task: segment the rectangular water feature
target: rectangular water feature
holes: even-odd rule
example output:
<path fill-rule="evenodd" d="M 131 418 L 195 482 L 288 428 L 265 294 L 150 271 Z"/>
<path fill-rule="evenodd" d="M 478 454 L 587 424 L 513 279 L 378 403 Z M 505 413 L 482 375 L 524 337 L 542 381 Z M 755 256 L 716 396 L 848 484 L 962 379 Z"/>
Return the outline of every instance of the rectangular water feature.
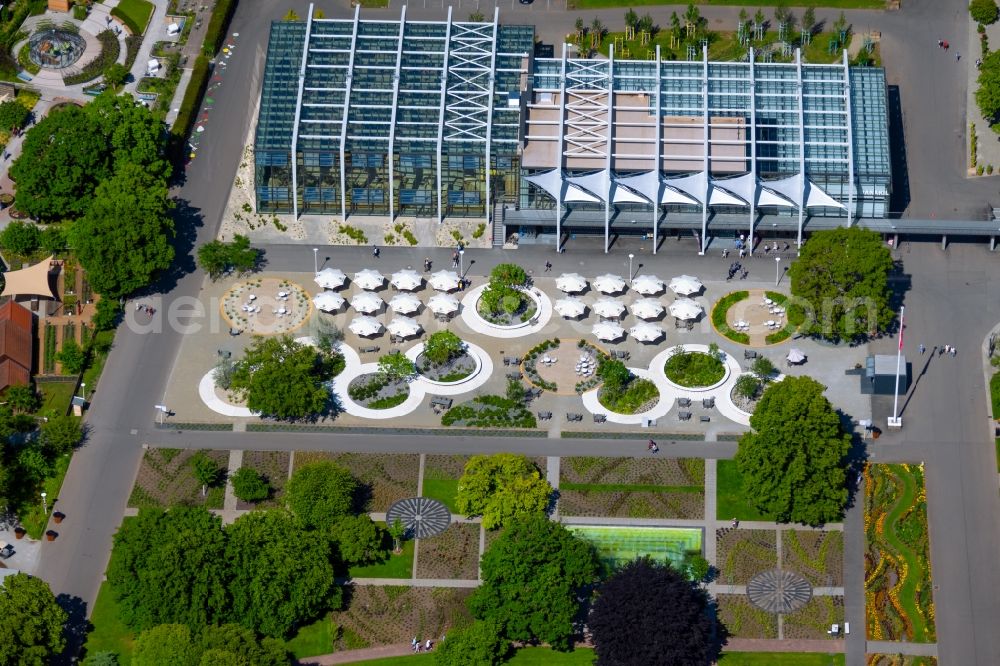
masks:
<path fill-rule="evenodd" d="M 654 560 L 680 565 L 686 552 L 693 551 L 701 553 L 702 549 L 703 530 L 699 528 L 645 527 L 631 526 L 567 525 L 567 529 L 594 545 L 600 557 L 608 566 L 613 567 L 626 563 L 640 556 L 648 556 Z"/>

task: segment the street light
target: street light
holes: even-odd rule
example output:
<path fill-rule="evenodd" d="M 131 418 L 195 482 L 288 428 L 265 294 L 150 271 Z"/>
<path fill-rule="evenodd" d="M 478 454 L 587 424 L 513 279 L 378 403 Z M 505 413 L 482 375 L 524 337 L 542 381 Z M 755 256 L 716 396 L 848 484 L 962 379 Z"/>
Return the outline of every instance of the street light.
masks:
<path fill-rule="evenodd" d="M 776 281 L 775 286 L 777 287 L 779 283 L 780 279 L 780 265 L 781 257 L 775 257 L 776 265 Z"/>
<path fill-rule="evenodd" d="M 84 402 L 86 402 L 86 391 L 85 393 L 86 384 L 83 382 L 81 382 L 81 391 Z"/>
<path fill-rule="evenodd" d="M 42 500 L 43 506 L 43 514 L 47 515 L 47 493 L 45 492 L 41 492 L 40 495 Z"/>
<path fill-rule="evenodd" d="M 313 248 L 314 258 L 314 274 L 318 274 L 318 248 Z"/>
<path fill-rule="evenodd" d="M 630 253 L 628 256 L 629 262 L 629 283 L 631 287 L 633 276 L 633 264 L 634 254 Z"/>
<path fill-rule="evenodd" d="M 460 277 L 464 278 L 464 248 L 459 250 L 460 264 Z"/>

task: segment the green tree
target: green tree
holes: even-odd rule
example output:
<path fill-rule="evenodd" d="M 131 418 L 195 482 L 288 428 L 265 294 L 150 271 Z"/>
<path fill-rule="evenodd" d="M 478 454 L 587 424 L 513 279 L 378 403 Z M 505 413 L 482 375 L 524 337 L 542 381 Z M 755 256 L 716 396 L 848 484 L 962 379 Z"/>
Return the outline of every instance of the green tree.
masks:
<path fill-rule="evenodd" d="M 11 221 L 0 234 L 0 246 L 14 253 L 22 255 L 29 255 L 39 248 L 41 240 L 41 233 L 36 225 L 27 222 Z"/>
<path fill-rule="evenodd" d="M 751 368 L 752 371 L 761 381 L 766 383 L 772 379 L 776 369 L 773 363 L 767 357 L 760 355 L 753 361 Z"/>
<path fill-rule="evenodd" d="M 798 522 L 813 525 L 839 520 L 842 516 L 847 497 L 845 460 L 850 446 L 850 435 L 843 431 L 840 417 L 823 394 L 825 386 L 808 377 L 789 377 L 766 389 L 750 421 L 752 430 L 744 434 L 739 441 L 736 461 L 744 482 L 744 495 L 760 510 L 783 522 Z"/>
<path fill-rule="evenodd" d="M 365 564 L 381 560 L 385 553 L 383 545 L 387 533 L 367 515 L 362 514 L 357 516 L 343 516 L 336 520 L 331 529 L 331 537 L 337 544 L 337 548 L 341 560 L 348 565 Z"/>
<path fill-rule="evenodd" d="M 31 386 L 11 386 L 6 389 L 3 395 L 4 400 L 14 413 L 23 413 L 35 411 L 39 405 L 39 400 L 38 395 Z"/>
<path fill-rule="evenodd" d="M 469 516 L 481 515 L 484 527 L 488 529 L 495 529 L 534 515 L 545 514 L 553 490 L 534 464 L 524 456 L 505 453 L 490 455 L 478 455 L 470 458 L 459 481 L 456 501 L 459 511 Z"/>
<path fill-rule="evenodd" d="M 999 10 L 995 0 L 971 0 L 969 7 L 970 14 L 974 21 L 980 24 L 989 25 L 997 21 Z M 3 107 L 0 107 L 1 112 Z"/>
<path fill-rule="evenodd" d="M 213 281 L 221 277 L 226 270 L 231 268 L 241 275 L 249 273 L 257 267 L 260 259 L 261 251 L 250 246 L 249 237 L 237 234 L 231 243 L 216 240 L 205 244 L 198 248 L 197 257 L 199 265 L 209 276 Z"/>
<path fill-rule="evenodd" d="M 975 93 L 976 102 L 984 117 L 989 121 L 994 132 L 1000 133 L 1000 96 L 1000 50 L 993 50 L 983 57 L 978 76 L 978 87 Z"/>
<path fill-rule="evenodd" d="M 27 122 L 31 112 L 22 104 L 14 100 L 10 100 L 0 104 L 0 129 L 9 130 L 18 130 L 23 129 Z"/>
<path fill-rule="evenodd" d="M 527 285 L 527 274 L 523 268 L 515 264 L 509 263 L 502 263 L 493 268 L 490 274 L 490 283 L 494 283 L 510 287 L 521 287 Z"/>
<path fill-rule="evenodd" d="M 404 381 L 413 377 L 416 372 L 413 362 L 400 351 L 397 351 L 384 355 L 378 360 L 378 372 L 391 381 Z"/>
<path fill-rule="evenodd" d="M 314 348 L 294 341 L 289 335 L 271 338 L 255 337 L 241 360 L 237 362 L 232 377 L 231 388 L 236 394 L 244 398 L 249 409 L 262 415 L 285 419 L 296 419 L 313 416 L 324 411 L 330 395 L 324 383 L 329 377 L 329 371 Z"/>
<path fill-rule="evenodd" d="M 711 571 L 712 567 L 708 560 L 698 551 L 689 551 L 685 553 L 683 560 L 683 571 L 691 581 L 698 583 L 707 581 Z"/>
<path fill-rule="evenodd" d="M 70 237 L 79 259 L 88 273 L 88 279 L 95 289 L 105 297 L 117 299 L 151 283 L 156 274 L 168 268 L 174 256 L 174 249 L 171 243 L 175 234 L 173 222 L 169 215 L 171 205 L 164 180 L 149 173 L 140 165 L 128 163 L 119 168 L 115 175 L 97 186 L 92 203 L 84 216 L 71 227 Z"/>
<path fill-rule="evenodd" d="M 206 625 L 221 622 L 231 616 L 227 583 L 229 574 L 221 519 L 202 508 L 176 506 L 167 511 L 156 509 L 140 509 L 137 517 L 124 522 L 115 535 L 111 557 L 106 577 L 119 605 L 119 616 L 125 624 L 135 630 L 144 630 L 163 623 L 181 623 L 197 631 Z"/>
<path fill-rule="evenodd" d="M 268 482 L 255 469 L 248 467 L 242 467 L 236 471 L 231 478 L 234 495 L 239 499 L 246 502 L 257 502 L 268 498 L 271 492 L 271 488 Z"/>
<path fill-rule="evenodd" d="M 459 356 L 463 353 L 465 346 L 462 340 L 455 334 L 447 330 L 442 330 L 434 333 L 429 336 L 425 344 L 422 354 L 432 362 L 438 364 L 443 364 L 454 358 Z"/>
<path fill-rule="evenodd" d="M 132 659 L 132 666 L 162 666 L 169 664 L 180 666 L 193 666 L 197 665 L 198 651 L 193 642 L 192 629 L 182 624 L 161 624 L 140 633 L 136 639 Z"/>
<path fill-rule="evenodd" d="M 758 378 L 751 374 L 743 374 L 737 380 L 734 387 L 735 392 L 739 395 L 749 400 L 755 398 L 760 392 L 762 388 L 762 383 Z"/>
<path fill-rule="evenodd" d="M 201 666 L 218 666 L 222 659 L 230 658 L 238 666 L 286 666 L 289 662 L 289 655 L 282 641 L 268 637 L 260 639 L 250 630 L 237 624 L 230 623 L 219 626 L 208 626 L 203 630 L 200 638 L 201 658 Z"/>
<path fill-rule="evenodd" d="M 65 250 L 67 246 L 67 240 L 66 231 L 64 225 L 52 224 L 48 224 L 41 232 L 39 241 L 41 249 L 49 253 L 54 254 Z"/>
<path fill-rule="evenodd" d="M 103 75 L 105 83 L 113 88 L 117 88 L 125 83 L 130 72 L 123 64 L 115 63 L 106 68 Z"/>
<path fill-rule="evenodd" d="M 815 9 L 811 7 L 807 7 L 803 13 L 801 23 L 800 25 L 802 34 L 803 33 L 811 35 L 816 25 Z"/>
<path fill-rule="evenodd" d="M 789 310 L 790 318 L 800 316 L 806 320 L 801 329 L 803 333 L 830 339 L 862 340 L 871 333 L 886 330 L 895 316 L 890 304 L 889 274 L 893 267 L 893 258 L 878 233 L 855 226 L 815 232 L 802 247 L 799 259 L 793 263 L 789 271 L 792 295 L 811 309 L 815 316 L 809 317 L 804 314 L 802 305 L 793 303 Z"/>
<path fill-rule="evenodd" d="M 189 463 L 192 469 L 192 473 L 202 488 L 202 496 L 204 497 L 207 493 L 207 487 L 214 485 L 219 481 L 223 472 L 219 465 L 202 451 L 198 451 L 195 455 L 191 457 Z"/>
<path fill-rule="evenodd" d="M 91 322 L 98 331 L 105 331 L 114 329 L 117 325 L 119 318 L 122 313 L 122 308 L 118 299 L 102 298 L 97 301 L 94 314 L 92 318 Z"/>
<path fill-rule="evenodd" d="M 297 467 L 286 485 L 285 496 L 289 509 L 302 525 L 308 528 L 329 528 L 341 517 L 353 513 L 354 499 L 358 487 L 356 481 L 347 469 L 328 461 L 320 461 Z"/>
<path fill-rule="evenodd" d="M 470 599 L 470 608 L 476 618 L 496 623 L 501 629 L 500 636 L 513 641 L 544 642 L 559 650 L 568 650 L 574 630 L 574 621 L 580 610 L 578 599 L 582 589 L 595 582 L 600 566 L 592 545 L 575 536 L 560 524 L 549 520 L 544 515 L 533 515 L 511 523 L 481 559 L 482 583 Z"/>
<path fill-rule="evenodd" d="M 439 666 L 495 666 L 503 663 L 510 650 L 510 642 L 501 636 L 502 626 L 492 621 L 477 621 L 467 627 L 453 629 L 448 632 L 445 640 L 439 643 L 434 651 L 434 662 Z"/>
<path fill-rule="evenodd" d="M 271 637 L 284 637 L 295 627 L 315 619 L 324 610 L 340 608 L 340 590 L 334 584 L 334 572 L 331 562 L 331 544 L 328 537 L 321 532 L 304 529 L 284 510 L 245 513 L 226 529 L 227 540 L 226 559 L 232 568 L 230 617 L 244 626 Z"/>
<path fill-rule="evenodd" d="M 394 553 L 398 554 L 402 552 L 402 543 L 406 533 L 406 529 L 401 520 L 397 517 L 392 524 L 387 524 L 387 530 L 392 540 Z"/>
<path fill-rule="evenodd" d="M 56 358 L 60 363 L 64 373 L 73 375 L 78 374 L 83 370 L 86 360 L 86 354 L 74 338 L 69 338 L 63 341 L 60 351 L 57 353 Z"/>
<path fill-rule="evenodd" d="M 130 94 L 118 95 L 108 91 L 87 104 L 84 109 L 87 113 L 90 127 L 97 130 L 106 140 L 106 148 L 111 150 L 111 162 L 115 173 L 121 171 L 122 167 L 129 164 L 138 166 L 152 178 L 165 181 L 171 173 L 171 168 L 166 156 L 166 134 L 163 122 L 144 106 L 137 104 Z"/>
<path fill-rule="evenodd" d="M 84 666 L 119 666 L 120 662 L 117 653 L 112 651 L 97 651 L 99 652 L 88 653 L 86 657 L 83 661 Z"/>
<path fill-rule="evenodd" d="M 21 572 L 4 578 L 0 590 L 0 664 L 7 665 L 42 666 L 52 663 L 53 659 L 61 653 L 66 643 L 63 633 L 63 627 L 68 618 L 67 614 L 58 604 L 47 583 L 41 579 Z"/>
<path fill-rule="evenodd" d="M 614 395 L 623 393 L 632 379 L 633 375 L 621 360 L 608 359 L 602 361 L 599 365 L 597 372 L 598 377 L 603 381 L 604 390 Z"/>
<path fill-rule="evenodd" d="M 70 452 L 83 438 L 83 431 L 78 417 L 64 415 L 50 416 L 46 422 L 41 425 L 39 440 L 43 451 L 50 460 Z"/>

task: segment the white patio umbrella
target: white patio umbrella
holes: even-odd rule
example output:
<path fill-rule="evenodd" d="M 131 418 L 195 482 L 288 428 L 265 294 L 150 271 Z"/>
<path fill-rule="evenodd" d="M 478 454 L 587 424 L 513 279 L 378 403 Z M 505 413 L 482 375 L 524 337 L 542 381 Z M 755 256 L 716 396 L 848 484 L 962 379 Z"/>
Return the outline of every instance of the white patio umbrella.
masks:
<path fill-rule="evenodd" d="M 604 294 L 612 294 L 621 292 L 625 290 L 626 286 L 625 280 L 621 276 L 613 274 L 604 274 L 595 278 L 592 282 L 593 287 Z"/>
<path fill-rule="evenodd" d="M 678 319 L 685 320 L 695 319 L 703 313 L 702 307 L 694 300 L 687 298 L 681 298 L 676 300 L 667 307 L 671 315 Z"/>
<path fill-rule="evenodd" d="M 351 331 L 357 335 L 364 337 L 369 337 L 377 335 L 382 329 L 382 324 L 375 318 L 368 316 L 360 316 L 353 319 L 348 326 Z"/>
<path fill-rule="evenodd" d="M 342 270 L 327 267 L 317 273 L 314 280 L 319 286 L 325 289 L 336 289 L 341 287 L 346 282 L 347 278 L 346 274 Z"/>
<path fill-rule="evenodd" d="M 675 293 L 680 295 L 687 296 L 700 292 L 703 288 L 703 284 L 697 277 L 686 275 L 683 275 L 672 278 L 669 284 L 669 289 Z"/>
<path fill-rule="evenodd" d="M 376 294 L 369 292 L 360 292 L 354 296 L 351 302 L 351 306 L 358 312 L 365 314 L 371 314 L 379 311 L 384 304 L 384 300 Z"/>
<path fill-rule="evenodd" d="M 331 292 L 322 292 L 313 297 L 313 303 L 318 310 L 329 312 L 337 310 L 344 304 L 345 299 L 339 295 Z"/>
<path fill-rule="evenodd" d="M 387 324 L 386 329 L 394 336 L 404 338 L 412 337 L 418 335 L 421 330 L 421 325 L 416 321 L 409 317 L 397 316 Z"/>
<path fill-rule="evenodd" d="M 385 279 L 383 275 L 378 271 L 373 269 L 365 269 L 354 274 L 354 282 L 361 288 L 367 290 L 372 290 L 377 289 L 382 286 Z"/>
<path fill-rule="evenodd" d="M 572 297 L 558 299 L 553 306 L 554 309 L 560 316 L 568 318 L 574 318 L 582 316 L 586 311 L 587 307 L 585 303 L 578 298 Z"/>
<path fill-rule="evenodd" d="M 411 314 L 418 311 L 422 304 L 419 298 L 411 294 L 405 293 L 401 293 L 393 296 L 389 302 L 389 306 L 394 312 L 404 314 Z"/>
<path fill-rule="evenodd" d="M 423 279 L 421 275 L 412 269 L 403 269 L 392 274 L 390 282 L 393 286 L 400 290 L 407 291 L 412 291 L 417 289 L 422 285 Z"/>
<path fill-rule="evenodd" d="M 586 280 L 580 275 L 576 273 L 564 273 L 557 278 L 556 285 L 558 290 L 568 293 L 578 293 L 584 291 L 587 286 Z"/>
<path fill-rule="evenodd" d="M 633 339 L 642 342 L 653 342 L 665 336 L 665 331 L 660 327 L 654 324 L 647 322 L 641 322 L 629 329 L 629 333 Z"/>
<path fill-rule="evenodd" d="M 601 317 L 610 318 L 616 318 L 622 316 L 626 309 L 625 303 L 617 299 L 603 298 L 597 301 L 593 306 L 593 311 Z"/>
<path fill-rule="evenodd" d="M 433 313 L 443 315 L 450 314 L 457 311 L 460 306 L 459 300 L 449 294 L 435 294 L 428 301 L 427 306 Z"/>
<path fill-rule="evenodd" d="M 593 326 L 592 332 L 599 340 L 610 341 L 618 340 L 624 336 L 625 332 L 621 326 L 612 322 L 601 322 Z"/>
<path fill-rule="evenodd" d="M 654 275 L 643 274 L 636 277 L 632 282 L 632 288 L 640 294 L 648 295 L 660 293 L 664 290 L 665 286 L 664 281 Z"/>
<path fill-rule="evenodd" d="M 447 292 L 459 288 L 459 276 L 455 271 L 441 270 L 432 274 L 429 282 L 432 288 L 438 291 L 443 291 Z"/>
<path fill-rule="evenodd" d="M 660 316 L 664 311 L 664 307 L 656 298 L 643 298 L 632 303 L 630 307 L 631 313 L 636 317 L 642 319 L 654 319 Z"/>
<path fill-rule="evenodd" d="M 800 363 L 806 360 L 806 355 L 800 349 L 796 348 L 792 348 L 789 352 L 786 357 L 787 361 L 791 363 Z"/>

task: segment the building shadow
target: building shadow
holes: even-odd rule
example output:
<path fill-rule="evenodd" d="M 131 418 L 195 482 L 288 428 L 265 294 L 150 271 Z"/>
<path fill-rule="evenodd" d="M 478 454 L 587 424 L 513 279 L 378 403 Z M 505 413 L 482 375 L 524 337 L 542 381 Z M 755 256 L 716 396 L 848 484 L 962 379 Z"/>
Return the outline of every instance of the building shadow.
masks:
<path fill-rule="evenodd" d="M 887 95 L 890 164 L 892 173 L 891 190 L 889 205 L 890 217 L 901 217 L 910 204 L 910 191 L 901 101 L 899 86 L 889 85 Z"/>

